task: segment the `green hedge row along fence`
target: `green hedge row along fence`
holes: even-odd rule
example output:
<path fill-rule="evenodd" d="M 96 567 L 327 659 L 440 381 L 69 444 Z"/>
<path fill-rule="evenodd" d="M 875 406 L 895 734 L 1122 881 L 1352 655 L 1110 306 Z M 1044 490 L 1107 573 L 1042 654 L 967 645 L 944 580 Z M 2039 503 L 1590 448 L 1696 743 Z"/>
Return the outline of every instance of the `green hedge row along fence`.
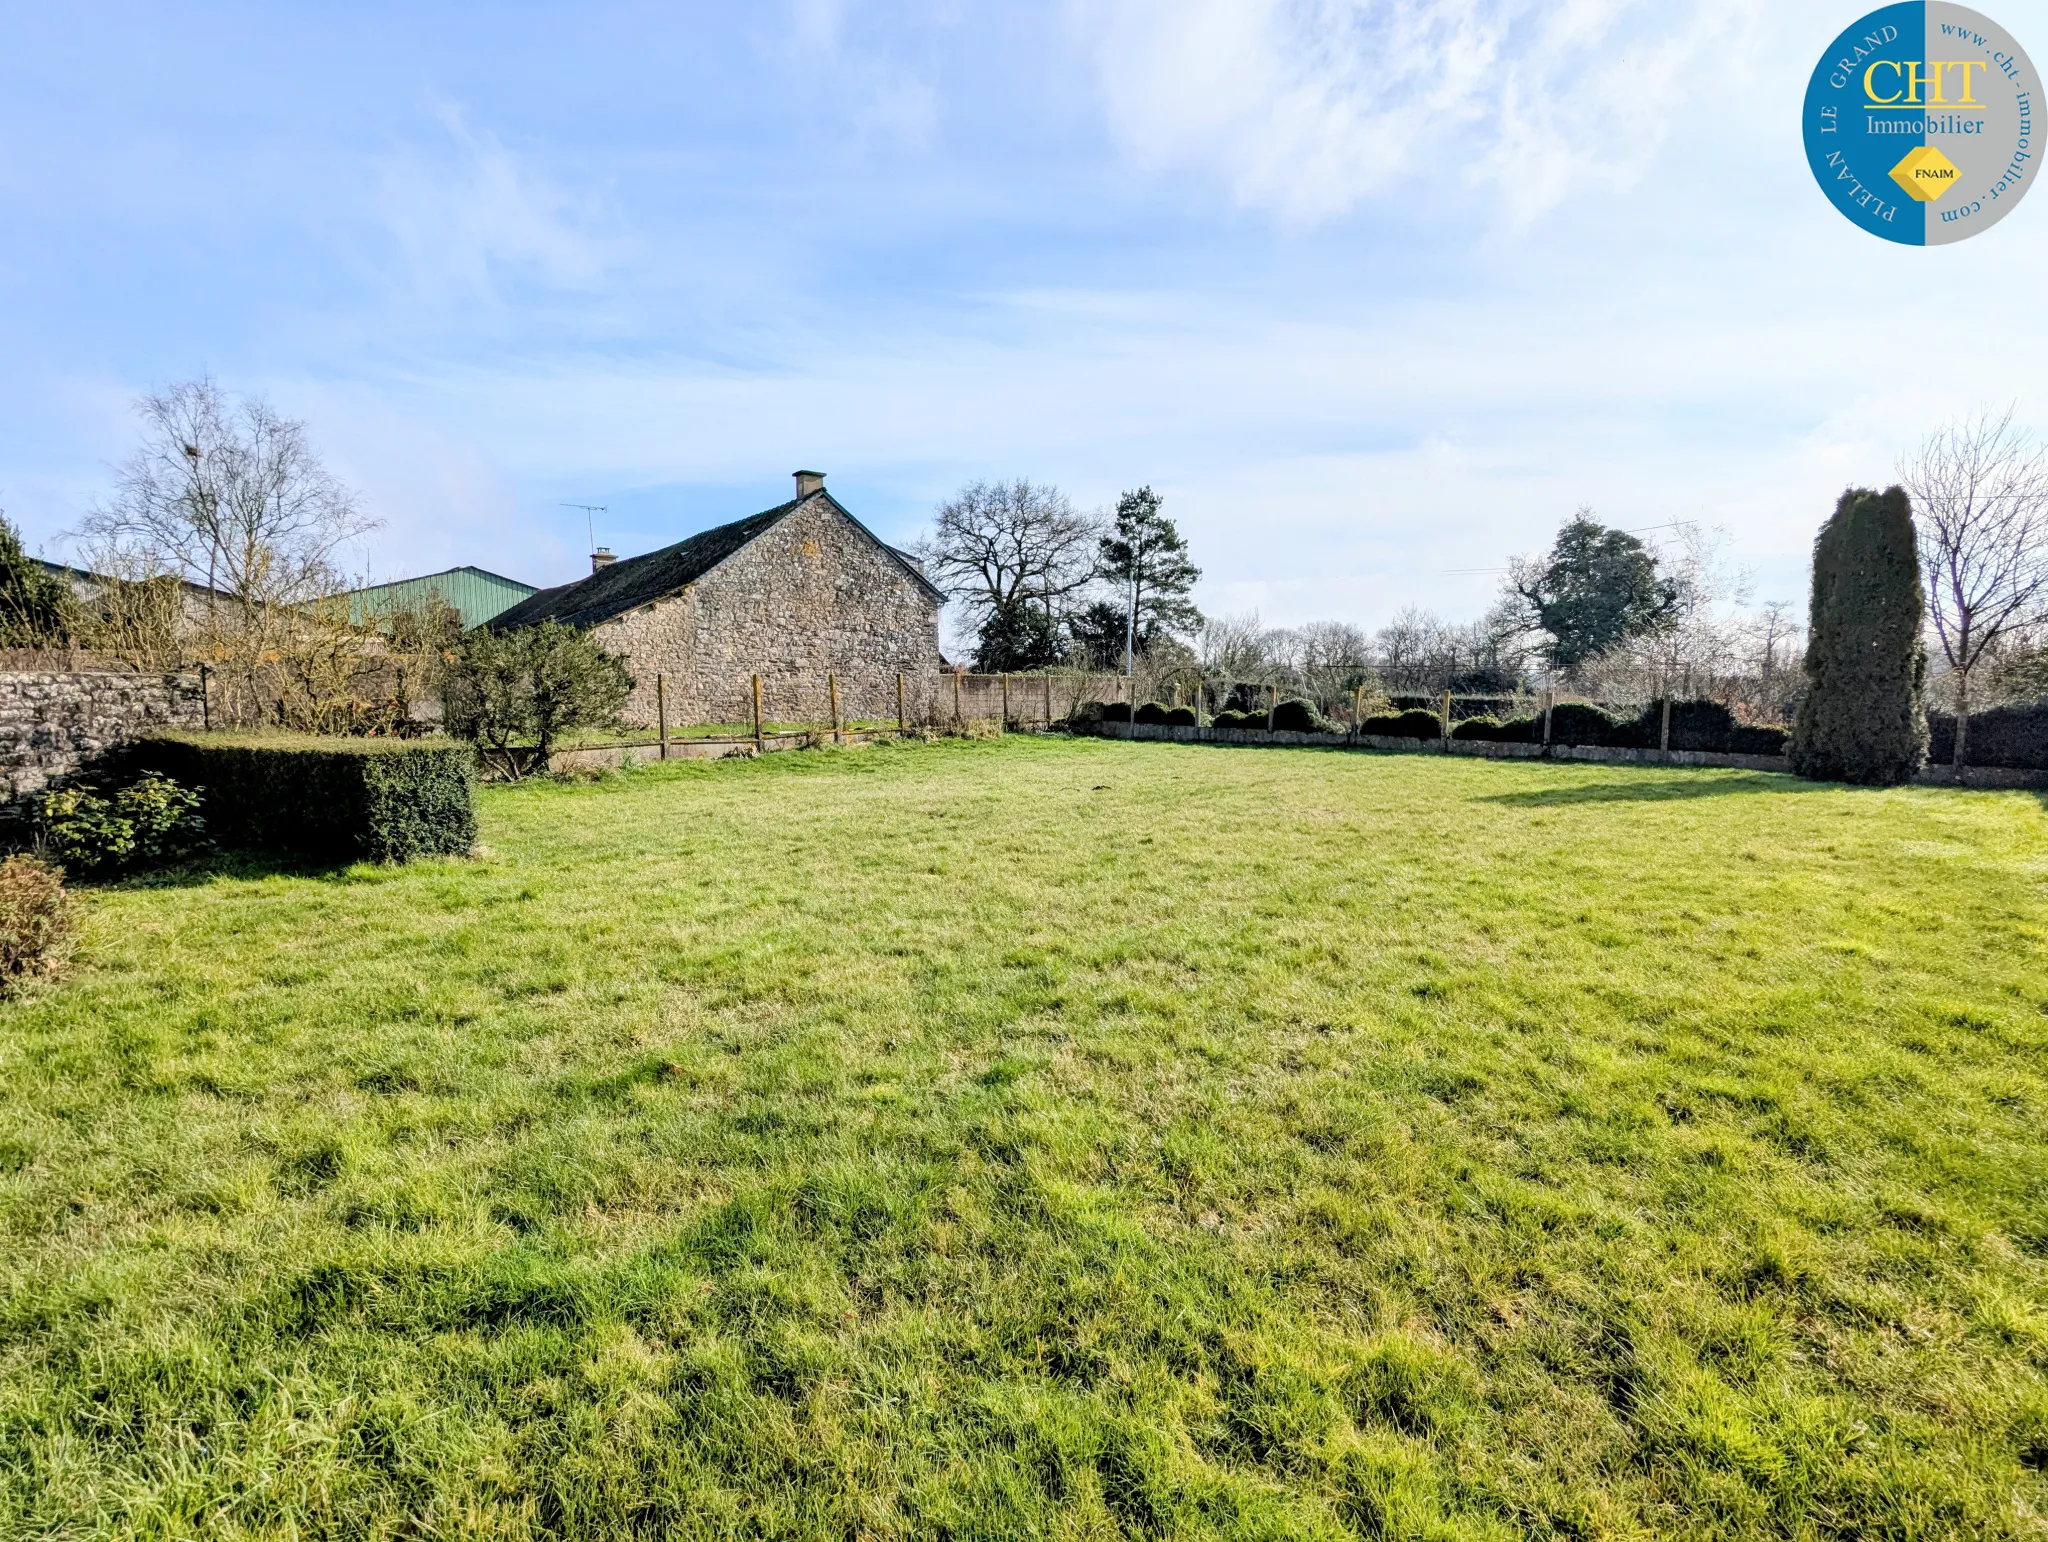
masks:
<path fill-rule="evenodd" d="M 476 844 L 475 753 L 470 745 L 454 741 L 320 738 L 309 736 L 218 734 L 165 734 L 136 739 L 126 753 L 135 770 L 156 770 L 200 792 L 208 833 L 223 846 L 288 852 L 321 859 L 401 861 L 420 856 L 465 854 Z"/>
<path fill-rule="evenodd" d="M 2021 769 L 2048 769 L 2048 702 L 1992 707 L 1971 713 L 1965 751 L 1966 764 Z M 1950 765 L 1954 759 L 1955 716 L 1944 712 L 1928 713 L 1930 733 L 1929 763 L 1938 766 Z"/>
<path fill-rule="evenodd" d="M 1554 745 L 1674 750 L 1773 756 L 1785 754 L 1786 729 L 1740 723 L 1724 704 L 1705 699 L 1671 701 L 1666 741 L 1666 703 L 1655 700 L 1635 716 L 1615 715 L 1587 703 L 1558 703 L 1551 709 L 1548 739 Z M 1539 744 L 1546 741 L 1541 711 L 1503 721 L 1486 715 L 1454 722 L 1450 737 L 1462 741 Z M 1412 708 L 1363 718 L 1356 727 L 1360 735 L 1434 742 L 1444 736 L 1441 711 Z M 1110 703 L 1100 709 L 1104 722 L 1194 726 L 1194 711 L 1153 702 L 1140 705 L 1134 714 L 1126 704 Z M 1304 700 L 1290 698 L 1270 708 L 1270 727 L 1295 732 L 1343 731 Z M 1220 711 L 1210 719 L 1210 726 L 1222 729 L 1263 730 L 1269 726 L 1269 710 Z"/>

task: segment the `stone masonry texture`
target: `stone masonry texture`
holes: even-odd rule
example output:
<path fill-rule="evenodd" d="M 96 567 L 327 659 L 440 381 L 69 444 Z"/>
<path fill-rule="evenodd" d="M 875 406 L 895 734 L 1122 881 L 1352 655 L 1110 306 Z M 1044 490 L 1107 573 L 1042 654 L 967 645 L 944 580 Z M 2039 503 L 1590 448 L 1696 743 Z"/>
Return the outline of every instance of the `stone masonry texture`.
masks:
<path fill-rule="evenodd" d="M 656 719 L 656 676 L 667 675 L 669 723 L 745 723 L 752 715 L 751 676 L 762 676 L 764 716 L 771 721 L 821 723 L 829 717 L 827 675 L 837 674 L 844 719 L 894 718 L 896 675 L 930 678 L 942 667 L 938 641 L 938 603 L 887 551 L 822 498 L 793 512 L 682 590 L 592 627 L 598 645 L 625 658 L 637 684 L 623 714 L 629 723 L 652 726 Z"/>
<path fill-rule="evenodd" d="M 200 677 L 192 675 L 159 675 L 89 671 L 34 671 L 0 671 L 0 776 L 5 778 L 5 800 L 10 804 L 85 771 L 102 754 L 141 732 L 169 727 L 198 728 L 205 720 Z"/>

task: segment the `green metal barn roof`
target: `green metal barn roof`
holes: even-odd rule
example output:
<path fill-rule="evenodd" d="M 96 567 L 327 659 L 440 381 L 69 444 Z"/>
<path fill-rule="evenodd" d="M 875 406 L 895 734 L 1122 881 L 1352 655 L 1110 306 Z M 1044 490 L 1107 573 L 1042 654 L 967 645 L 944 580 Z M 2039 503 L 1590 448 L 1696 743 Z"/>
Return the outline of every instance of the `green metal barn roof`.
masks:
<path fill-rule="evenodd" d="M 390 612 L 414 608 L 436 594 L 460 613 L 465 629 L 478 626 L 537 592 L 536 587 L 472 566 L 461 566 L 440 572 L 351 591 L 340 597 L 350 600 L 350 620 L 359 623 Z"/>

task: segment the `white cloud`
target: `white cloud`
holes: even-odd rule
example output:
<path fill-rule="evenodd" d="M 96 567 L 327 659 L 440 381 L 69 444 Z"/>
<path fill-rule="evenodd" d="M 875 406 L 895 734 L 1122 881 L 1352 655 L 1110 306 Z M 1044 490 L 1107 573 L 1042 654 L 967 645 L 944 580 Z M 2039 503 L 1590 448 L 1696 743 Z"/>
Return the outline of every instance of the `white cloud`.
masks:
<path fill-rule="evenodd" d="M 592 192 L 568 189 L 521 161 L 490 132 L 471 128 L 459 110 L 445 107 L 435 114 L 447 137 L 439 143 L 417 142 L 380 161 L 374 197 L 375 218 L 396 240 L 420 286 L 437 295 L 456 288 L 481 299 L 497 299 L 506 281 L 537 281 L 560 289 L 595 288 L 621 257 L 621 238 L 606 231 L 603 204 Z"/>
<path fill-rule="evenodd" d="M 1526 223 L 1577 190 L 1628 188 L 1647 172 L 1691 80 L 1739 68 L 1763 0 L 1420 0 L 1073 0 L 1073 18 L 1092 54 L 1110 127 L 1127 155 L 1151 171 L 1190 168 L 1217 177 L 1239 203 L 1302 225 L 1337 216 L 1367 198 L 1448 176 L 1477 187 L 1512 224 Z"/>

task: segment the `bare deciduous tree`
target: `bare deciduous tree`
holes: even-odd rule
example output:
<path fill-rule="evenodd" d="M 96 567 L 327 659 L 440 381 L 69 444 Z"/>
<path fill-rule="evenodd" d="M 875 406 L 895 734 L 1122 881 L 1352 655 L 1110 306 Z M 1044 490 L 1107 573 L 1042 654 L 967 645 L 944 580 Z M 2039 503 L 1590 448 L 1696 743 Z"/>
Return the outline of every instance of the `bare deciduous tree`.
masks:
<path fill-rule="evenodd" d="M 1361 686 L 1376 700 L 1380 694 L 1379 679 L 1371 663 L 1368 639 L 1357 627 L 1341 622 L 1313 622 L 1291 630 L 1291 663 L 1302 693 L 1326 712 L 1350 705 Z"/>
<path fill-rule="evenodd" d="M 133 582 L 161 576 L 190 582 L 183 625 L 200 654 L 218 664 L 235 695 L 234 715 L 253 718 L 266 691 L 261 676 L 276 668 L 300 685 L 329 672 L 321 661 L 334 651 L 324 619 L 307 607 L 342 586 L 338 555 L 344 544 L 376 527 L 347 488 L 327 470 L 311 446 L 304 423 L 281 416 L 259 397 L 234 401 L 211 380 L 201 378 L 140 399 L 144 444 L 121 468 L 114 496 L 88 513 L 79 533 L 111 568 Z"/>
<path fill-rule="evenodd" d="M 2048 447 L 2015 427 L 2011 408 L 1998 415 L 1982 414 L 1956 422 L 1929 438 L 1899 472 L 1914 505 L 1930 621 L 1955 680 L 1956 722 L 1953 763 L 1964 765 L 1973 673 L 2009 635 L 2040 622 L 2048 613 Z"/>
<path fill-rule="evenodd" d="M 1077 512 L 1059 488 L 1020 479 L 1005 483 L 976 482 L 965 487 L 938 508 L 933 529 L 916 548 L 932 581 L 949 590 L 966 611 L 968 624 L 977 634 L 993 612 L 1022 603 L 1037 603 L 1056 621 L 1065 600 L 1082 589 L 1094 575 L 1099 522 Z"/>
<path fill-rule="evenodd" d="M 1198 658 L 1206 677 L 1225 682 L 1263 682 L 1269 678 L 1275 664 L 1274 631 L 1265 627 L 1257 611 L 1234 615 L 1205 616 L 1198 638 Z"/>

